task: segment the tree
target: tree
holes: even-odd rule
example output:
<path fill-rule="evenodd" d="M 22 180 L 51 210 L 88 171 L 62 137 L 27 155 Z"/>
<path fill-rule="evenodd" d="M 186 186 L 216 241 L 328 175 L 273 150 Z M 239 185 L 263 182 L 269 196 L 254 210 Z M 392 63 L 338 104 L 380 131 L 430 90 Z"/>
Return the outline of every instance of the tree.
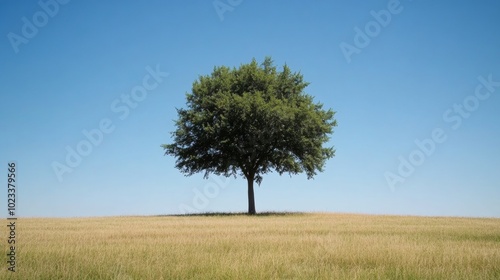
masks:
<path fill-rule="evenodd" d="M 204 171 L 204 178 L 208 178 L 209 174 L 228 176 L 240 175 L 246 177 L 248 184 L 248 214 L 255 214 L 254 182 L 260 185 L 264 174 L 275 171 L 281 175 L 285 173 L 294 174 L 305 172 L 308 179 L 316 175 L 316 171 L 322 171 L 326 160 L 334 156 L 335 150 L 331 147 L 323 147 L 337 123 L 334 117 L 335 112 L 330 109 L 324 111 L 322 103 L 314 103 L 313 97 L 303 92 L 308 85 L 300 73 L 293 73 L 285 63 L 281 72 L 277 71 L 271 58 L 267 57 L 260 66 L 254 58 L 250 64 L 242 64 L 239 68 L 215 67 L 211 75 L 201 76 L 193 83 L 192 93 L 186 93 L 187 109 L 177 109 L 178 117 L 175 130 L 172 134 L 175 143 L 162 145 L 166 155 L 176 156 L 176 167 L 187 176 Z"/>

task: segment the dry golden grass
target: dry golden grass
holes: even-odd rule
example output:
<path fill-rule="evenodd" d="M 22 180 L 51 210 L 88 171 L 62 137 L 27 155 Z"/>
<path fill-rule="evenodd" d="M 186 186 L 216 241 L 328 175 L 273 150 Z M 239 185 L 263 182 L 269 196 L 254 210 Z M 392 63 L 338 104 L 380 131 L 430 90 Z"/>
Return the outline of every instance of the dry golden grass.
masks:
<path fill-rule="evenodd" d="M 340 214 L 287 214 L 254 216 L 238 215 L 89 218 L 57 219 L 21 219 L 17 220 L 18 250 L 18 264 L 16 273 L 7 272 L 5 260 L 0 275 L 1 279 L 242 279 L 500 279 L 500 219 L 446 218 L 356 215 Z M 4 237 L 4 261 L 7 251 Z M 2 236 L 8 235 L 5 228 Z"/>

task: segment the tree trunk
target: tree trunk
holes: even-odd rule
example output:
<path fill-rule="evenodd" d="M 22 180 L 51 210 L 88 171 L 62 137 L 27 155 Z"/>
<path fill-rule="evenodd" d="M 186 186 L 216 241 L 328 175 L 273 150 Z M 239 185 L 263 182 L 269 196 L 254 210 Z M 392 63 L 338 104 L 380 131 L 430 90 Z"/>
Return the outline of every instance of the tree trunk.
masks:
<path fill-rule="evenodd" d="M 254 182 L 254 176 L 248 176 L 247 180 L 248 184 L 248 214 L 251 215 L 255 215 L 256 213 L 255 207 L 254 192 L 253 184 Z"/>

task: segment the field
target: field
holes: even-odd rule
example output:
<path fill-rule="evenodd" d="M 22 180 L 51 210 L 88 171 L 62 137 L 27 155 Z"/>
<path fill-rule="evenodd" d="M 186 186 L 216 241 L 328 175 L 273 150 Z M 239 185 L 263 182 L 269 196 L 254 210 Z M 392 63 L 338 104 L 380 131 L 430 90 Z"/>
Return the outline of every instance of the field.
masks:
<path fill-rule="evenodd" d="M 8 271 L 6 262 L 2 261 L 1 279 L 243 279 L 500 279 L 500 219 L 418 217 L 339 214 L 322 214 L 279 213 L 254 216 L 237 215 L 131 217 L 81 218 L 64 219 L 60 218 L 18 219 L 17 224 L 17 265 L 15 274 Z M 4 258 L 8 252 L 6 238 L 2 238 Z M 2 236 L 9 235 L 4 228 Z"/>

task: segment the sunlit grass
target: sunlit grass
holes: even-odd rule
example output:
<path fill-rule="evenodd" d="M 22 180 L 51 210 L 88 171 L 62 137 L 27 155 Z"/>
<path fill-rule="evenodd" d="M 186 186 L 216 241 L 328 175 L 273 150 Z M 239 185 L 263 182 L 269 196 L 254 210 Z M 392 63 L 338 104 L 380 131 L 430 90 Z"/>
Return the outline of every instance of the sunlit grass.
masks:
<path fill-rule="evenodd" d="M 266 213 L 255 216 L 227 213 L 208 213 L 203 215 L 177 216 L 51 219 L 19 219 L 17 228 L 18 242 L 18 265 L 16 273 L 6 272 L 6 262 L 0 273 L 0 279 L 500 279 L 500 219 L 450 218 L 293 213 Z M 7 243 L 4 238 L 4 257 L 7 252 Z M 5 228 L 3 236 L 7 235 Z"/>

